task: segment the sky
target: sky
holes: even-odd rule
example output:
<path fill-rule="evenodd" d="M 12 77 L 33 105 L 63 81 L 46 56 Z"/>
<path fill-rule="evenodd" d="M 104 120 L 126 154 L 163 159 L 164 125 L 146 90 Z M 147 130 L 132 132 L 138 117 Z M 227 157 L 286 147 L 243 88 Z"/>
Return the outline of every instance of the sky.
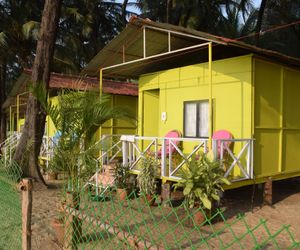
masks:
<path fill-rule="evenodd" d="M 253 0 L 253 4 L 255 7 L 259 7 L 259 6 L 261 2 L 261 0 Z"/>
<path fill-rule="evenodd" d="M 252 0 L 252 2 L 254 6 L 255 7 L 259 7 L 261 2 L 261 0 Z M 129 7 L 128 10 L 134 12 L 138 13 L 139 11 L 138 9 L 133 7 Z M 121 3 L 123 3 L 123 0 L 116 0 L 116 2 Z M 131 0 L 131 1 L 128 2 L 130 3 L 135 2 L 135 0 Z"/>

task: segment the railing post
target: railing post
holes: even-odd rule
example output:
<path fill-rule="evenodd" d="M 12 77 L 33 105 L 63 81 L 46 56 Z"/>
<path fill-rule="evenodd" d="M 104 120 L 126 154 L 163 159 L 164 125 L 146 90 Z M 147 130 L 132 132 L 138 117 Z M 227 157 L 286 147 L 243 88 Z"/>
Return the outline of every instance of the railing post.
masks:
<path fill-rule="evenodd" d="M 169 145 L 169 152 L 165 152 L 170 155 L 168 155 L 169 157 L 169 173 L 173 172 L 172 171 L 172 148 L 171 139 L 167 139 L 170 141 L 168 141 Z"/>
<path fill-rule="evenodd" d="M 123 163 L 124 167 L 126 165 L 128 165 L 128 142 L 124 140 L 123 142 L 122 140 L 122 153 Z"/>
<path fill-rule="evenodd" d="M 212 147 L 214 160 L 216 160 L 218 157 L 218 140 L 212 140 Z"/>
<path fill-rule="evenodd" d="M 132 162 L 133 154 L 132 153 L 132 149 L 133 147 L 131 142 L 128 142 L 129 157 L 129 163 L 131 166 Z"/>
<path fill-rule="evenodd" d="M 29 179 L 22 179 L 22 180 L 19 185 L 19 188 L 22 192 L 22 250 L 31 250 L 31 224 L 32 204 L 32 192 L 33 186 L 32 179 L 27 178 Z"/>
<path fill-rule="evenodd" d="M 250 158 L 251 164 L 251 179 L 255 178 L 254 177 L 253 162 L 254 147 L 254 141 L 255 140 L 251 139 L 251 160 Z"/>
<path fill-rule="evenodd" d="M 161 173 L 164 178 L 166 175 L 166 138 L 163 138 L 162 141 L 161 159 Z"/>
<path fill-rule="evenodd" d="M 48 171 L 49 165 L 50 156 L 49 145 L 49 139 L 47 135 L 46 144 L 46 159 L 47 157 L 46 162 L 46 168 Z"/>
<path fill-rule="evenodd" d="M 98 178 L 100 170 L 99 172 L 99 164 L 97 160 L 96 162 L 96 178 L 95 176 L 96 182 L 96 197 L 98 197 L 99 193 L 98 195 L 99 189 L 99 182 Z"/>
<path fill-rule="evenodd" d="M 4 160 L 5 170 L 7 166 L 7 147 L 5 144 L 4 151 Z"/>
<path fill-rule="evenodd" d="M 251 142 L 250 140 L 247 142 L 245 143 L 248 143 L 247 159 L 247 163 L 246 161 L 247 167 L 247 172 L 249 179 L 252 179 L 251 174 L 252 176 L 251 171 L 251 145 L 252 147 Z"/>
<path fill-rule="evenodd" d="M 158 138 L 155 138 L 155 159 L 157 162 L 158 158 Z"/>
<path fill-rule="evenodd" d="M 220 163 L 222 168 L 226 170 L 226 166 L 225 166 L 223 161 L 224 155 L 224 141 L 220 140 L 219 143 L 220 141 Z M 217 146 L 217 155 L 218 153 L 218 144 Z"/>
<path fill-rule="evenodd" d="M 205 140 L 204 143 L 204 153 L 206 154 L 208 149 L 207 146 L 207 140 Z"/>

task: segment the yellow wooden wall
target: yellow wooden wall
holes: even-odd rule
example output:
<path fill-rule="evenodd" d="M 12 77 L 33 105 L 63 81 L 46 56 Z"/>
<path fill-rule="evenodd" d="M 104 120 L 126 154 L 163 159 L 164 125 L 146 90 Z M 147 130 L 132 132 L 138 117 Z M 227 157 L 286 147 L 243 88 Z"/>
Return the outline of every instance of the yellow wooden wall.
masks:
<path fill-rule="evenodd" d="M 98 139 L 101 135 L 109 135 L 116 134 L 114 135 L 129 134 L 137 134 L 137 127 L 136 122 L 123 120 L 113 119 L 103 124 L 101 128 L 100 134 L 97 135 Z M 128 109 L 133 115 L 135 117 L 137 117 L 138 107 L 137 109 L 138 101 L 138 97 L 134 96 L 114 95 L 113 95 L 111 99 L 112 99 L 112 104 L 113 106 L 117 106 Z"/>
<path fill-rule="evenodd" d="M 257 58 L 254 61 L 255 76 L 254 80 L 255 88 L 255 115 L 254 119 L 255 129 L 255 139 L 256 137 L 254 156 L 254 170 L 257 178 L 261 177 L 272 176 L 279 179 L 289 177 L 290 174 L 295 174 L 300 173 L 300 156 L 299 152 L 300 144 L 300 118 L 299 114 L 300 100 L 300 72 L 286 67 Z"/>
<path fill-rule="evenodd" d="M 140 135 L 151 136 L 163 136 L 169 131 L 175 129 L 183 132 L 183 115 L 184 101 L 205 100 L 209 100 L 209 78 L 208 63 L 204 63 L 167 70 L 144 75 L 139 78 L 139 119 L 138 130 Z M 229 59 L 214 61 L 212 64 L 212 81 L 213 85 L 212 89 L 213 103 L 213 130 L 227 129 L 232 133 L 235 138 L 251 138 L 251 111 L 252 107 L 251 102 L 252 94 L 252 55 L 248 55 Z M 165 122 L 161 120 L 161 112 L 167 112 L 167 119 Z M 159 96 L 159 101 L 153 100 L 153 92 Z M 191 149 L 184 147 L 187 151 Z"/>
<path fill-rule="evenodd" d="M 135 122 L 131 122 L 122 120 L 110 120 L 103 125 L 101 131 L 102 129 L 102 135 L 107 134 L 111 135 L 112 134 L 136 134 L 137 132 L 137 126 Z M 137 111 L 138 97 L 134 96 L 114 95 L 113 95 L 111 99 L 112 99 L 112 105 L 116 106 L 120 106 L 129 110 L 130 110 L 133 115 L 133 116 L 137 116 Z M 50 117 L 47 116 L 46 122 L 46 126 L 45 131 L 49 131 L 49 136 L 54 136 L 56 132 L 56 129 Z M 51 99 L 52 104 L 57 105 L 58 105 L 58 98 L 57 96 L 49 98 Z M 24 117 L 23 117 L 19 119 L 18 126 L 20 126 L 25 123 L 24 122 Z M 98 141 L 100 135 L 98 134 L 99 135 L 95 136 Z"/>

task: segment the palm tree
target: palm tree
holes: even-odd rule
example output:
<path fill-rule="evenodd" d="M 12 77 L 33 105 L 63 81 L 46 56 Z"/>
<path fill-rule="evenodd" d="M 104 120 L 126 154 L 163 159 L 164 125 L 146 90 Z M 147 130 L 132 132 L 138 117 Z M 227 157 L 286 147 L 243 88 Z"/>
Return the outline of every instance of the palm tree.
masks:
<path fill-rule="evenodd" d="M 264 17 L 261 30 L 259 40 L 259 45 L 264 48 L 279 51 L 285 54 L 296 57 L 300 57 L 300 25 L 292 25 L 288 27 L 284 27 L 278 30 L 276 29 L 272 30 L 273 27 L 282 26 L 280 25 L 290 24 L 300 20 L 300 0 L 284 0 L 280 1 L 272 0 L 268 0 L 265 10 Z M 264 33 L 264 31 L 271 29 L 271 31 Z"/>
<path fill-rule="evenodd" d="M 225 12 L 221 17 L 220 21 L 218 24 L 218 28 L 219 30 L 217 34 L 225 37 L 232 38 L 238 38 L 246 36 L 254 31 L 257 17 L 257 10 L 250 6 L 248 10 L 248 7 L 245 16 L 244 15 L 244 11 L 242 9 L 245 7 L 235 4 L 233 4 L 225 7 Z M 242 41 L 250 41 L 249 39 L 245 39 Z M 240 17 L 244 16 L 243 18 Z"/>
<path fill-rule="evenodd" d="M 260 8 L 259 9 L 257 19 L 255 30 L 255 45 L 257 45 L 258 47 L 259 42 L 260 32 L 262 27 L 263 21 L 263 19 L 267 3 L 267 0 L 261 0 Z"/>
<path fill-rule="evenodd" d="M 18 143 L 14 157 L 14 161 L 18 162 L 21 166 L 24 174 L 44 181 L 38 165 L 38 158 L 43 135 L 46 115 L 44 113 L 41 105 L 31 93 L 30 95 L 27 104 L 25 124 L 19 143 Z M 44 85 L 46 90 L 48 87 L 50 76 L 50 66 L 52 59 L 58 24 L 60 7 L 60 0 L 46 0 L 45 3 L 41 23 L 35 58 L 33 65 L 31 79 L 33 86 Z M 28 154 L 24 154 L 27 150 Z"/>
<path fill-rule="evenodd" d="M 40 18 L 41 13 L 40 9 L 41 1 L 0 1 L 0 55 L 1 53 L 0 62 L 0 69 L 1 74 L 0 79 L 0 108 L 6 99 L 6 95 L 11 86 L 11 83 L 17 74 L 18 75 L 21 67 L 28 67 L 32 64 L 34 56 L 33 50 L 36 45 L 36 31 L 38 27 L 37 23 L 33 20 Z M 5 111 L 1 109 L 0 112 L 1 121 L 0 126 L 0 142 L 6 139 L 6 130 Z"/>
<path fill-rule="evenodd" d="M 54 55 L 54 72 L 63 72 L 78 73 L 101 49 L 121 31 L 126 24 L 126 17 L 133 14 L 126 9 L 128 4 L 128 0 L 124 0 L 123 3 L 117 3 L 113 1 L 91 0 L 67 0 L 63 2 L 61 13 L 61 17 L 59 25 L 56 48 Z"/>
<path fill-rule="evenodd" d="M 56 106 L 47 100 L 45 89 L 39 87 L 34 89 L 34 95 L 38 97 L 47 113 L 53 122 L 59 135 L 59 139 L 55 148 L 54 158 L 50 163 L 53 169 L 66 171 L 72 182 L 73 188 L 79 179 L 85 177 L 89 177 L 91 173 L 95 171 L 96 158 L 101 148 L 101 143 L 94 144 L 93 139 L 99 128 L 107 121 L 111 119 L 124 119 L 134 121 L 134 117 L 126 108 L 122 107 L 111 106 L 111 100 L 109 95 L 101 95 L 101 98 L 98 92 L 78 91 L 70 91 L 66 90 L 58 96 L 58 103 Z"/>

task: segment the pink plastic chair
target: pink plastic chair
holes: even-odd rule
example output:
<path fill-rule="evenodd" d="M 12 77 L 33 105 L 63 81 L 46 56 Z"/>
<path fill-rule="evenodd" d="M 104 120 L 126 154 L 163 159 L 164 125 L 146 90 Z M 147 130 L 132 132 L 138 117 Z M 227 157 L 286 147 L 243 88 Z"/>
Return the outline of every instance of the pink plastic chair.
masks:
<path fill-rule="evenodd" d="M 218 130 L 213 133 L 212 138 L 214 140 L 227 140 L 233 139 L 233 137 L 231 133 L 229 131 L 225 130 Z M 221 152 L 221 142 L 219 141 L 217 142 L 218 156 L 220 156 Z M 226 141 L 222 143 L 225 147 L 225 145 L 229 148 L 231 146 L 232 142 L 233 141 Z M 223 156 L 226 151 L 224 146 L 223 148 Z"/>
<path fill-rule="evenodd" d="M 182 137 L 182 135 L 179 131 L 175 130 L 171 130 L 173 131 L 169 131 L 165 136 L 165 138 L 178 138 Z M 170 141 L 168 140 L 166 140 L 166 153 L 168 157 L 170 149 L 171 146 L 171 152 L 174 153 L 175 151 L 175 147 L 171 145 L 170 146 Z M 160 149 L 157 154 L 158 154 L 158 157 L 161 157 L 162 151 L 162 149 Z M 179 146 L 180 142 L 179 140 L 175 140 L 176 147 L 177 146 Z"/>

